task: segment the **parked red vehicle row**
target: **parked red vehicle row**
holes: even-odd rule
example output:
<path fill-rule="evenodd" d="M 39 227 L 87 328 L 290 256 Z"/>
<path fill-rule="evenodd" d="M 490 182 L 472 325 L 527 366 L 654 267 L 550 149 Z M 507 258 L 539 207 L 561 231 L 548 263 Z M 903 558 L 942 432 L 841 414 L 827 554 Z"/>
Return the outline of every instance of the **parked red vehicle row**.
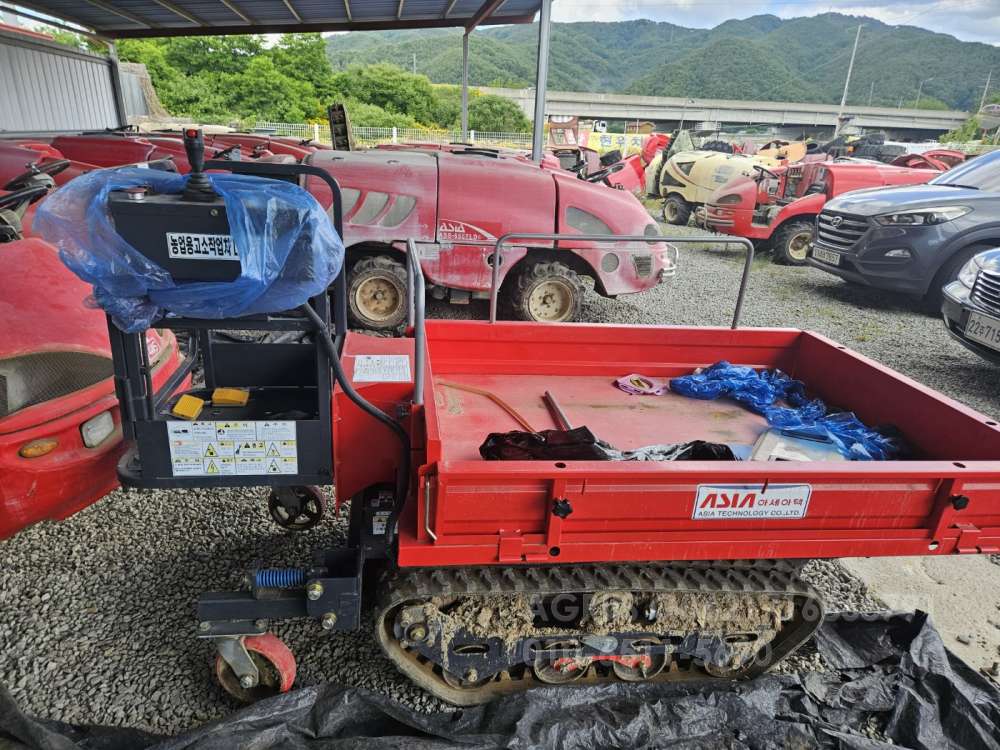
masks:
<path fill-rule="evenodd" d="M 115 468 L 122 451 L 122 435 L 105 314 L 84 304 L 92 289 L 63 266 L 55 247 L 29 235 L 34 209 L 54 187 L 95 166 L 63 159 L 61 153 L 46 144 L 0 144 L 0 182 L 9 189 L 0 190 L 0 260 L 7 271 L 0 275 L 0 539 L 38 521 L 64 518 L 103 497 L 118 485 Z M 148 331 L 152 386 L 158 390 L 173 379 L 179 388 L 189 382 L 181 368 L 182 358 L 172 332 Z"/>
<path fill-rule="evenodd" d="M 886 186 L 925 183 L 943 170 L 944 163 L 927 158 L 915 161 L 930 167 L 921 169 L 870 162 L 835 161 L 802 163 L 771 169 L 757 167 L 753 177 L 739 177 L 718 188 L 706 206 L 695 215 L 699 223 L 716 232 L 748 238 L 761 246 L 770 246 L 776 263 L 792 265 L 805 265 L 814 233 L 815 222 L 825 203 L 836 196 L 849 191 Z"/>
<path fill-rule="evenodd" d="M 83 304 L 92 291 L 62 264 L 54 247 L 36 238 L 24 238 L 0 244 L 0 262 L 17 272 L 0 274 L 0 385 L 0 539 L 41 520 L 64 518 L 103 497 L 118 485 L 115 468 L 122 451 L 121 423 L 112 375 L 112 362 L 104 313 Z M 181 356 L 173 333 L 150 330 L 147 334 L 153 387 L 161 388 L 180 367 Z M 46 303 L 37 303 L 42 294 Z"/>

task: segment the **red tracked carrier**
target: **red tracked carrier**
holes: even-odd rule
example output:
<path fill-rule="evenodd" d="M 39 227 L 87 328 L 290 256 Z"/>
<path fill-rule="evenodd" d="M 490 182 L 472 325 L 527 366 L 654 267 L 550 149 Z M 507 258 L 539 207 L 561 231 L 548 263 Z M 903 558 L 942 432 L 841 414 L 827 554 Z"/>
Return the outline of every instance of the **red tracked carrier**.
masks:
<path fill-rule="evenodd" d="M 995 422 L 817 334 L 793 330 L 526 324 L 434 321 L 426 325 L 428 348 L 424 403 L 409 414 L 417 477 L 400 520 L 395 556 L 399 567 L 384 578 L 376 609 L 376 633 L 387 654 L 408 677 L 445 700 L 466 705 L 537 684 L 754 677 L 785 657 L 807 640 L 823 618 L 822 598 L 797 575 L 806 558 L 993 552 L 1000 546 L 1000 430 Z M 751 445 L 767 425 L 763 419 L 731 401 L 628 395 L 612 384 L 624 374 L 674 377 L 720 360 L 786 371 L 831 405 L 855 411 L 868 425 L 895 425 L 912 445 L 912 460 L 879 462 L 702 461 L 647 463 L 604 461 L 485 461 L 478 448 L 489 433 L 523 429 L 491 396 L 501 400 L 536 431 L 557 427 L 541 396 L 554 394 L 567 419 L 620 449 L 697 440 Z M 373 485 L 392 481 L 396 448 L 384 428 L 358 441 L 368 420 L 337 391 L 334 407 L 335 468 L 339 497 L 367 498 Z M 410 383 L 370 382 L 354 377 L 360 357 L 392 355 L 414 367 L 413 340 L 347 336 L 343 364 L 362 395 L 393 414 L 409 408 Z"/>
<path fill-rule="evenodd" d="M 413 415 L 419 482 L 400 527 L 399 566 L 725 559 L 761 559 L 988 552 L 1000 549 L 1000 429 L 993 421 L 818 334 L 793 330 L 571 325 L 543 327 L 517 323 L 428 322 L 429 367 L 424 411 Z M 555 427 L 541 397 L 547 389 L 556 395 L 568 418 L 621 449 L 698 439 L 751 444 L 766 425 L 762 418 L 729 401 L 702 402 L 678 396 L 631 396 L 613 387 L 613 379 L 635 371 L 652 376 L 677 376 L 722 359 L 736 363 L 785 370 L 828 403 L 852 410 L 869 425 L 896 425 L 912 446 L 916 460 L 880 462 L 679 462 L 675 463 L 484 461 L 477 449 L 489 432 L 520 429 L 515 420 L 488 398 L 444 384 L 455 383 L 489 391 L 515 408 L 536 430 Z M 765 489 L 774 485 L 806 485 L 809 497 L 801 518 L 694 519 L 699 486 L 728 486 Z M 335 434 L 336 473 L 342 498 L 392 475 L 382 472 L 393 463 L 391 442 L 340 440 Z M 411 353 L 413 340 L 349 336 L 343 353 L 350 374 L 355 354 Z M 402 384 L 355 383 L 365 396 L 385 406 L 406 396 Z M 339 429 L 362 417 L 341 396 L 336 402 Z M 548 512 L 552 499 L 569 499 L 573 512 L 563 519 Z M 384 442 L 385 462 L 370 460 Z"/>

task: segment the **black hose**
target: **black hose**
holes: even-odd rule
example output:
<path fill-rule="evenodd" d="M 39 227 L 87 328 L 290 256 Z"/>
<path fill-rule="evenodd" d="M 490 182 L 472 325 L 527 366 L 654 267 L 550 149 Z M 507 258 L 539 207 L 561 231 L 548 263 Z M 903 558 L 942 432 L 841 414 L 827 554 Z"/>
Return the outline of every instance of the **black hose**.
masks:
<path fill-rule="evenodd" d="M 396 479 L 395 500 L 394 509 L 387 525 L 387 543 L 391 543 L 391 538 L 395 533 L 396 522 L 409 493 L 411 450 L 410 437 L 404 428 L 395 420 L 365 399 L 356 391 L 344 372 L 339 355 L 339 348 L 332 338 L 328 327 L 316 311 L 308 303 L 299 307 L 313 323 L 329 357 L 336 381 L 350 400 L 362 410 L 392 430 L 400 443 L 400 459 Z"/>

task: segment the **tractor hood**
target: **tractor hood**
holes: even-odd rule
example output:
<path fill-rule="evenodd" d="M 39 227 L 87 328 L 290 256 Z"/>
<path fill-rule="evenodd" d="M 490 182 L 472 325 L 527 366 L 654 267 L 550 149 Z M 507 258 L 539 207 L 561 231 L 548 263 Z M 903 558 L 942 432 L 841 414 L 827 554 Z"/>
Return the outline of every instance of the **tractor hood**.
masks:
<path fill-rule="evenodd" d="M 824 210 L 864 216 L 872 216 L 885 213 L 939 205 L 954 205 L 991 199 L 995 199 L 996 195 L 972 189 L 942 185 L 920 184 L 878 189 L 859 190 L 844 194 L 828 202 Z"/>
<path fill-rule="evenodd" d="M 78 351 L 110 357 L 106 319 L 103 312 L 86 306 L 84 300 L 91 295 L 91 286 L 79 279 L 63 265 L 54 246 L 37 239 L 29 238 L 0 245 L 0 261 L 8 271 L 0 276 L 0 359 L 47 350 Z"/>
<path fill-rule="evenodd" d="M 410 238 L 420 241 L 434 242 L 437 215 L 438 154 L 416 151 L 372 150 L 355 152 L 324 150 L 310 155 L 304 162 L 328 172 L 339 183 L 343 198 L 344 241 L 348 246 L 363 242 L 405 241 Z M 323 207 L 329 210 L 332 204 L 331 192 L 324 181 L 310 176 L 306 185 Z"/>

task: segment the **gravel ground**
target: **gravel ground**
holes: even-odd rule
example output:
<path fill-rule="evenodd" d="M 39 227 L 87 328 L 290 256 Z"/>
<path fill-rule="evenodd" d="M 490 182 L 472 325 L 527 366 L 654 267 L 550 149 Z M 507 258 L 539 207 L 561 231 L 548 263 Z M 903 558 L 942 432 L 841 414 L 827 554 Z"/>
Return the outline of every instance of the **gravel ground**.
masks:
<path fill-rule="evenodd" d="M 294 564 L 309 560 L 313 548 L 344 541 L 345 520 L 329 518 L 318 530 L 298 536 L 282 532 L 269 521 L 262 488 L 223 491 L 116 492 L 65 522 L 39 524 L 0 544 L 0 681 L 30 713 L 71 722 L 133 726 L 161 733 L 173 733 L 232 711 L 235 706 L 209 678 L 213 647 L 194 638 L 193 601 L 201 591 L 236 587 L 245 569 L 261 563 Z M 801 327 L 816 330 L 995 417 L 1000 416 L 995 369 L 950 340 L 938 318 L 918 312 L 913 302 L 889 294 L 855 288 L 817 270 L 774 266 L 764 257 L 755 264 L 744 319 L 745 324 Z M 587 320 L 635 324 L 726 324 L 741 268 L 739 252 L 685 249 L 677 279 L 653 291 L 612 301 L 590 294 L 584 311 Z M 426 711 L 444 707 L 403 678 L 381 654 L 369 627 L 354 634 L 330 636 L 312 622 L 278 624 L 274 629 L 297 653 L 300 686 L 328 680 L 380 690 Z M 879 608 L 862 583 L 833 561 L 811 562 L 805 574 L 822 592 L 830 610 L 866 611 Z M 485 303 L 462 309 L 432 302 L 432 316 L 485 315 Z M 822 659 L 807 647 L 785 669 L 823 669 Z"/>

